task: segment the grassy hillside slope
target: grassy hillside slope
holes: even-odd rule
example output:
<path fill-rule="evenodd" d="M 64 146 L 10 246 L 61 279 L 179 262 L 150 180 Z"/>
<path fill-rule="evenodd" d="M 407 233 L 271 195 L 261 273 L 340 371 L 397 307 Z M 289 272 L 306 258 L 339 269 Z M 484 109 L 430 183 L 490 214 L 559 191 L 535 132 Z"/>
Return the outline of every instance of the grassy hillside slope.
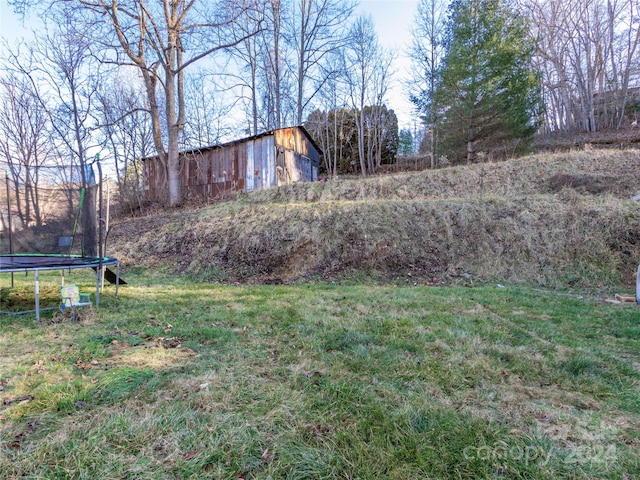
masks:
<path fill-rule="evenodd" d="M 258 282 L 279 283 L 311 278 L 342 278 L 352 276 L 422 283 L 450 284 L 466 281 L 460 274 L 470 274 L 473 281 L 527 282 L 546 286 L 591 288 L 630 282 L 640 258 L 640 206 L 631 198 L 640 192 L 640 150 L 619 151 L 588 151 L 533 156 L 513 161 L 361 179 L 354 178 L 295 185 L 248 194 L 203 208 L 162 213 L 120 221 L 111 231 L 109 253 L 129 264 L 144 264 L 192 274 L 205 281 Z"/>

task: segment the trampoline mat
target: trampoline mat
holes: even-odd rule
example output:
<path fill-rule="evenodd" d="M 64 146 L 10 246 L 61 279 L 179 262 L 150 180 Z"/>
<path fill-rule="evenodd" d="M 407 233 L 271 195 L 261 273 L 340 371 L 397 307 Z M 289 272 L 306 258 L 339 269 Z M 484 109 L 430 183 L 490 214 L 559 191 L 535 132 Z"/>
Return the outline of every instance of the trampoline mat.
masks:
<path fill-rule="evenodd" d="M 71 256 L 63 255 L 53 255 L 15 254 L 13 255 L 0 255 L 0 272 L 52 269 L 83 268 L 92 268 L 102 266 L 114 265 L 118 263 L 118 259 L 103 256 L 102 260 L 98 257 Z"/>

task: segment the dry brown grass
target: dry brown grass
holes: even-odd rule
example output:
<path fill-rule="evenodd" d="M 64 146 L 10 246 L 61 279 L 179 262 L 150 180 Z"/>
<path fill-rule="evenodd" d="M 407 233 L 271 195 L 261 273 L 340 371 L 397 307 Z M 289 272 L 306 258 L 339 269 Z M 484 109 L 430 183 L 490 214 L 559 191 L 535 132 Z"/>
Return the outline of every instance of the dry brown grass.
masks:
<path fill-rule="evenodd" d="M 632 281 L 632 273 L 640 258 L 640 215 L 631 197 L 640 192 L 640 150 L 619 151 L 588 151 L 532 156 L 513 161 L 359 179 L 354 178 L 288 186 L 241 196 L 235 200 L 200 209 L 125 221 L 114 227 L 111 254 L 130 264 L 143 263 L 164 266 L 177 271 L 195 274 L 204 280 L 255 282 L 286 282 L 313 277 L 332 278 L 355 275 L 422 283 L 452 283 L 469 281 L 459 275 L 469 272 L 472 281 L 528 282 L 551 287 L 599 287 Z"/>

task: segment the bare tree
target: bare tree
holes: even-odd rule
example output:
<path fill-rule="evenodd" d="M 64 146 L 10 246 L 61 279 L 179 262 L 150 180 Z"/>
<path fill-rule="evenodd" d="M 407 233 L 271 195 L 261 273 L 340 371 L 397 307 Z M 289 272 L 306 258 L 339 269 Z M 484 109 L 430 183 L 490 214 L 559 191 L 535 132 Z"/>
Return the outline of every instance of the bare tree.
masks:
<path fill-rule="evenodd" d="M 571 3 L 559 0 L 519 0 L 520 6 L 528 17 L 534 37 L 538 43 L 537 63 L 542 76 L 546 108 L 545 131 L 568 131 L 573 130 L 594 131 L 604 128 L 620 128 L 626 120 L 630 86 L 640 86 L 637 65 L 639 60 L 640 26 L 637 0 L 577 0 Z"/>
<path fill-rule="evenodd" d="M 34 97 L 45 115 L 53 135 L 53 159 L 62 166 L 56 170 L 59 179 L 67 183 L 79 183 L 84 187 L 95 184 L 96 179 L 87 156 L 87 150 L 93 145 L 96 122 L 92 115 L 100 73 L 100 67 L 94 54 L 91 30 L 87 28 L 87 19 L 65 5 L 61 5 L 56 9 L 51 9 L 55 14 L 56 22 L 45 21 L 43 31 L 28 45 L 8 51 L 11 74 L 21 77 L 30 84 L 31 92 L 38 92 Z M 98 247 L 95 197 L 93 189 L 84 199 L 82 212 L 85 255 L 96 256 Z M 68 208 L 73 211 L 73 200 L 77 193 L 76 189 L 68 188 L 63 191 L 67 196 Z"/>
<path fill-rule="evenodd" d="M 44 163 L 51 148 L 50 137 L 47 127 L 47 117 L 35 93 L 31 89 L 31 84 L 16 76 L 8 76 L 0 81 L 1 88 L 0 97 L 0 158 L 7 176 L 11 181 L 15 204 L 22 222 L 26 225 L 33 222 L 40 227 L 43 220 L 39 206 L 38 187 L 40 180 L 40 168 Z"/>
<path fill-rule="evenodd" d="M 290 104 L 289 91 L 286 74 L 286 60 L 291 50 L 290 46 L 284 38 L 283 26 L 290 14 L 291 2 L 279 0 L 264 0 L 256 4 L 253 22 L 259 21 L 262 27 L 259 35 L 253 38 L 252 44 L 247 41 L 243 42 L 240 58 L 243 63 L 245 72 L 242 77 L 247 85 L 250 93 L 250 115 L 252 126 L 251 130 L 255 135 L 260 128 L 266 130 L 281 128 L 293 115 L 288 113 L 284 106 Z"/>
<path fill-rule="evenodd" d="M 343 134 L 347 117 L 345 108 L 348 96 L 348 91 L 345 72 L 347 71 L 345 50 L 341 49 L 331 54 L 328 59 L 332 70 L 336 73 L 327 79 L 326 86 L 319 94 L 320 100 L 327 110 L 314 111 L 309 117 L 309 126 L 315 139 L 319 139 L 323 152 L 325 170 L 329 176 L 336 177 L 338 173 L 338 165 L 341 152 Z"/>
<path fill-rule="evenodd" d="M 180 205 L 182 198 L 178 153 L 180 135 L 186 122 L 184 81 L 185 69 L 213 53 L 241 42 L 245 38 L 233 38 L 228 35 L 228 27 L 247 12 L 247 2 L 243 0 L 161 0 L 157 1 L 139 0 L 53 0 L 53 4 L 62 3 L 74 9 L 76 13 L 86 13 L 86 30 L 92 33 L 95 41 L 102 40 L 104 48 L 112 51 L 111 61 L 118 65 L 133 65 L 141 72 L 152 122 L 154 144 L 159 158 L 166 170 L 168 182 L 168 202 L 170 206 Z M 38 3 L 34 0 L 15 0 L 13 4 Z"/>
<path fill-rule="evenodd" d="M 189 75 L 185 80 L 185 101 L 188 112 L 181 142 L 181 148 L 188 149 L 219 144 L 222 138 L 230 132 L 232 127 L 226 120 L 231 115 L 232 103 L 228 103 L 228 97 L 220 94 L 222 87 L 217 84 L 215 75 L 209 75 L 202 71 L 194 75 Z"/>
<path fill-rule="evenodd" d="M 296 104 L 296 115 L 295 120 L 298 124 L 302 124 L 306 109 L 319 92 L 325 87 L 328 80 L 335 72 L 328 68 L 326 64 L 327 56 L 345 46 L 345 27 L 355 5 L 349 0 L 293 0 L 293 6 L 287 27 L 286 36 L 291 42 L 295 56 L 290 66 L 290 70 L 295 80 Z"/>
<path fill-rule="evenodd" d="M 390 54 L 384 51 L 379 44 L 371 18 L 362 16 L 357 18 L 352 27 L 349 45 L 347 49 L 347 68 L 345 73 L 349 90 L 349 100 L 356 116 L 356 124 L 358 136 L 358 152 L 361 174 L 366 175 L 375 171 L 375 166 L 371 149 L 376 148 L 374 140 L 375 134 L 368 139 L 368 132 L 373 132 L 382 126 L 378 124 L 381 119 L 370 114 L 376 109 L 370 109 L 368 115 L 365 106 L 382 106 L 388 86 L 392 59 Z"/>
<path fill-rule="evenodd" d="M 263 29 L 264 44 L 267 46 L 265 54 L 264 77 L 268 100 L 267 104 L 270 115 L 268 119 L 268 128 L 280 128 L 283 126 L 282 97 L 284 89 L 283 87 L 284 59 L 281 52 L 286 45 L 281 40 L 283 28 L 283 20 L 286 14 L 283 8 L 282 0 L 266 0 L 267 9 L 266 14 L 267 24 L 271 27 Z"/>
<path fill-rule="evenodd" d="M 235 81 L 234 87 L 239 90 L 246 106 L 246 114 L 250 123 L 249 134 L 256 135 L 262 122 L 259 116 L 261 96 L 259 90 L 259 71 L 263 64 L 265 53 L 265 33 L 269 28 L 265 19 L 265 12 L 270 2 L 256 2 L 250 10 L 230 26 L 234 38 L 243 39 L 228 49 L 230 54 L 231 60 L 237 66 L 238 72 L 230 75 Z M 252 32 L 262 29 L 262 35 L 252 35 Z"/>
<path fill-rule="evenodd" d="M 69 177 L 79 177 L 83 185 L 90 183 L 87 173 L 87 149 L 92 145 L 92 132 L 95 128 L 95 121 L 92 117 L 92 110 L 99 80 L 100 70 L 93 54 L 93 42 L 84 22 L 73 15 L 70 10 L 62 8 L 57 13 L 55 22 L 44 21 L 44 30 L 29 44 L 8 50 L 12 74 L 20 76 L 30 83 L 32 92 L 37 92 L 35 98 L 48 118 L 50 127 L 55 134 L 58 155 L 65 164 L 75 166 Z"/>
<path fill-rule="evenodd" d="M 236 37 L 246 36 L 257 24 L 261 25 L 260 34 L 239 43 L 230 50 L 232 61 L 237 67 L 237 72 L 227 73 L 233 83 L 232 87 L 240 90 L 240 97 L 244 102 L 249 126 L 248 132 L 255 134 L 261 129 L 279 128 L 285 124 L 301 124 L 308 109 L 314 99 L 320 96 L 336 73 L 330 57 L 344 47 L 346 39 L 345 32 L 348 18 L 354 7 L 352 3 L 339 0 L 264 0 L 256 1 L 251 15 L 233 25 L 233 30 Z"/>
<path fill-rule="evenodd" d="M 578 4 L 573 6 L 567 18 L 569 27 L 573 33 L 568 38 L 572 55 L 570 56 L 574 73 L 575 85 L 577 89 L 580 101 L 580 114 L 583 131 L 595 131 L 599 128 L 596 123 L 595 100 L 598 79 L 602 77 L 606 64 L 606 60 L 603 50 L 604 40 L 608 37 L 606 33 L 607 24 L 602 4 L 597 0 L 581 0 Z"/>
<path fill-rule="evenodd" d="M 428 125 L 430 162 L 431 168 L 437 168 L 436 149 L 436 140 L 437 114 L 432 101 L 435 93 L 437 73 L 444 55 L 444 41 L 446 16 L 448 0 L 419 0 L 414 26 L 412 30 L 412 43 L 409 53 L 413 65 L 411 77 L 408 84 L 409 96 L 418 113 L 424 115 L 424 121 Z"/>
<path fill-rule="evenodd" d="M 607 0 L 609 23 L 609 30 L 611 46 L 611 66 L 613 81 L 616 88 L 615 103 L 617 122 L 616 127 L 620 128 L 625 120 L 626 107 L 629 99 L 628 95 L 633 73 L 635 76 L 636 86 L 640 86 L 640 38 L 640 5 L 633 0 Z M 618 16 L 615 8 L 618 3 L 622 13 Z M 637 122 L 637 110 L 633 120 Z"/>
<path fill-rule="evenodd" d="M 147 94 L 152 121 L 154 142 L 159 158 L 166 166 L 169 191 L 169 206 L 175 206 L 181 204 L 182 196 L 178 152 L 180 134 L 185 124 L 185 102 L 184 81 L 185 69 L 210 54 L 239 43 L 257 32 L 250 32 L 243 38 L 225 36 L 225 29 L 244 15 L 247 9 L 242 1 L 223 0 L 217 3 L 215 11 L 208 8 L 209 4 L 192 0 L 164 0 L 157 2 L 134 0 L 120 3 L 103 1 L 79 0 L 80 4 L 100 14 L 106 14 L 117 37 L 120 49 L 142 74 Z M 161 114 L 156 97 L 158 88 L 163 94 L 165 105 L 163 115 L 167 130 L 167 144 L 165 149 L 161 129 Z"/>
<path fill-rule="evenodd" d="M 114 172 L 118 187 L 121 205 L 132 209 L 141 209 L 144 194 L 143 173 L 140 159 L 153 155 L 154 149 L 150 119 L 146 112 L 143 87 L 122 79 L 116 76 L 101 86 L 100 91 L 96 104 L 100 122 L 99 137 L 101 144 L 107 148 L 114 163 Z"/>

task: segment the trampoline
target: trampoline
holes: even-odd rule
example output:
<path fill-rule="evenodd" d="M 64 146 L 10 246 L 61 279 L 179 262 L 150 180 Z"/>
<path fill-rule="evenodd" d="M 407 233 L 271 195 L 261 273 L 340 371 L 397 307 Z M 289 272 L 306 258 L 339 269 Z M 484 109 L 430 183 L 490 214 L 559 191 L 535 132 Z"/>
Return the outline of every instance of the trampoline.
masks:
<path fill-rule="evenodd" d="M 59 270 L 64 284 L 64 271 L 74 269 L 92 269 L 96 274 L 95 306 L 99 306 L 100 294 L 104 279 L 116 286 L 115 294 L 118 298 L 118 287 L 127 283 L 120 278 L 119 260 L 105 255 L 109 221 L 109 207 L 107 201 L 107 216 L 103 218 L 102 172 L 99 155 L 97 153 L 93 162 L 84 161 L 77 163 L 48 165 L 44 163 L 28 168 L 8 161 L 5 173 L 6 193 L 2 192 L 6 199 L 6 207 L 0 207 L 0 274 L 11 273 L 11 287 L 14 286 L 14 272 L 33 272 L 35 277 L 35 307 L 36 319 L 40 321 L 40 309 L 39 272 L 49 270 Z M 0 313 L 18 313 L 1 310 Z M 99 169 L 96 176 L 93 167 Z M 115 272 L 107 268 L 115 266 Z"/>
<path fill-rule="evenodd" d="M 40 322 L 39 287 L 39 272 L 47 270 L 66 270 L 84 268 L 93 269 L 96 273 L 96 287 L 95 304 L 99 306 L 100 290 L 103 270 L 107 279 L 116 286 L 115 296 L 118 297 L 119 284 L 127 282 L 121 282 L 119 262 L 116 258 L 108 257 L 90 257 L 78 255 L 16 254 L 1 254 L 0 259 L 0 273 L 34 272 L 35 282 L 35 307 L 36 319 Z M 115 266 L 117 272 L 113 273 L 107 267 Z M 12 313 L 2 311 L 1 313 Z"/>

